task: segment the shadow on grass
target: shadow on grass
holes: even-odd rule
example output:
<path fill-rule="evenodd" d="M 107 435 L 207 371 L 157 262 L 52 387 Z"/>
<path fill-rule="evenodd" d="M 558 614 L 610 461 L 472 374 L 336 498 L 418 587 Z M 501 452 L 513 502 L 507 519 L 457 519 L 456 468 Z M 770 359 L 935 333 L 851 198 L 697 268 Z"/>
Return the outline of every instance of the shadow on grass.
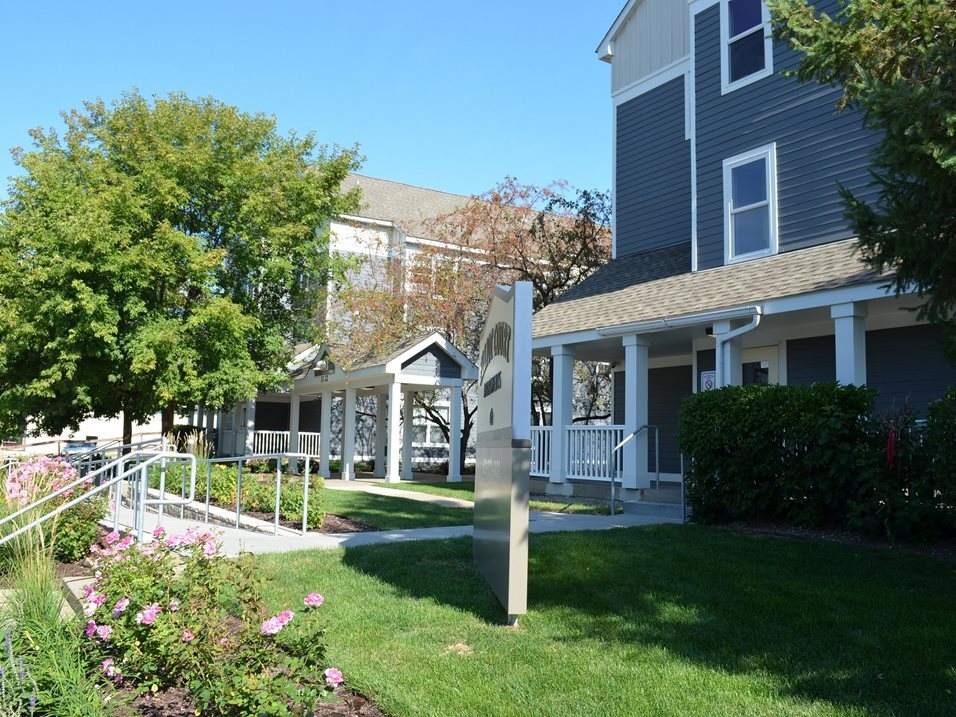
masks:
<path fill-rule="evenodd" d="M 473 521 L 472 510 L 465 508 L 447 507 L 419 501 L 355 491 L 327 490 L 323 494 L 324 507 L 327 512 L 357 520 L 381 530 L 392 530 L 410 528 L 467 525 Z"/>
<path fill-rule="evenodd" d="M 732 673 L 770 673 L 781 694 L 861 708 L 869 715 L 950 715 L 956 713 L 956 570 L 944 562 L 859 547 L 751 536 L 691 526 L 660 526 L 652 528 L 531 536 L 527 630 L 547 630 L 553 640 L 573 645 L 582 640 L 602 640 L 634 647 L 660 647 L 689 662 Z M 470 539 L 362 548 L 346 551 L 345 563 L 385 581 L 413 597 L 430 599 L 470 612 L 490 624 L 501 623 L 503 611 L 473 567 Z"/>

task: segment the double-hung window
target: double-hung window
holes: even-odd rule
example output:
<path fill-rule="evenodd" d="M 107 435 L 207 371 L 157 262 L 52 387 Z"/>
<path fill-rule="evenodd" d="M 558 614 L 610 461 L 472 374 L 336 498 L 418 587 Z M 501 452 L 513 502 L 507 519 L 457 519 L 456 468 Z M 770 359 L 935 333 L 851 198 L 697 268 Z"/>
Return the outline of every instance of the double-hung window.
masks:
<path fill-rule="evenodd" d="M 774 254 L 777 250 L 777 214 L 775 145 L 770 144 L 724 160 L 723 165 L 723 180 L 725 243 L 725 263 L 732 263 Z"/>
<path fill-rule="evenodd" d="M 772 42 L 769 12 L 761 0 L 721 0 L 721 41 L 722 93 L 727 93 L 773 73 Z"/>

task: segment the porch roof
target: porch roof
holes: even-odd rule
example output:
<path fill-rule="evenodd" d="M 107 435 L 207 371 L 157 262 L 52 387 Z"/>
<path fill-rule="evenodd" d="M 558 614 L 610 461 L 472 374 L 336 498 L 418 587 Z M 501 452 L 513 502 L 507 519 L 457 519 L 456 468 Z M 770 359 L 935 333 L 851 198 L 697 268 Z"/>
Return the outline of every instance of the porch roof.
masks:
<path fill-rule="evenodd" d="M 747 306 L 770 300 L 857 285 L 885 281 L 888 275 L 875 272 L 862 263 L 855 238 L 741 263 L 690 273 L 690 248 L 687 244 L 614 260 L 535 315 L 533 321 L 533 338 L 623 326 L 640 322 L 661 320 Z"/>

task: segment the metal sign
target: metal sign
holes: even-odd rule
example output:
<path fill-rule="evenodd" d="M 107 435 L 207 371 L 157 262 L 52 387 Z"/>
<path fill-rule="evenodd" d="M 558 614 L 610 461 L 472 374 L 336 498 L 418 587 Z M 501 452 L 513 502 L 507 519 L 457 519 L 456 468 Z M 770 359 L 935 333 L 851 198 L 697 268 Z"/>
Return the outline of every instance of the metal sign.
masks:
<path fill-rule="evenodd" d="M 480 343 L 480 371 L 476 422 L 477 444 L 474 521 L 474 557 L 478 569 L 507 611 L 509 623 L 514 623 L 519 615 L 527 612 L 528 528 L 528 500 L 531 444 L 531 345 L 532 289 L 530 282 L 518 282 L 512 287 L 496 287 Z"/>

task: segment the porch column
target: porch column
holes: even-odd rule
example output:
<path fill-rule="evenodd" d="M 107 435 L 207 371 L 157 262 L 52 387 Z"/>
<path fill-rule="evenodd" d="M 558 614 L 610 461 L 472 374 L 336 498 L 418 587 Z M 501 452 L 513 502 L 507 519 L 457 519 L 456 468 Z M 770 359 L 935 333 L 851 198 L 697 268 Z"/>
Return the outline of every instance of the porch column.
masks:
<path fill-rule="evenodd" d="M 329 477 L 329 462 L 331 447 L 331 416 L 332 392 L 324 392 L 321 394 L 320 415 L 320 449 L 319 472 L 323 477 Z"/>
<path fill-rule="evenodd" d="M 291 453 L 298 453 L 299 447 L 300 407 L 301 397 L 293 392 L 290 397 L 289 443 L 288 444 L 288 451 Z"/>
<path fill-rule="evenodd" d="M 412 480 L 412 455 L 414 404 L 414 392 L 409 391 L 403 394 L 403 432 L 402 455 L 402 478 L 408 480 Z"/>
<path fill-rule="evenodd" d="M 244 451 L 246 455 L 250 455 L 254 453 L 255 425 L 255 419 L 256 403 L 254 399 L 247 401 L 246 407 L 245 442 Z"/>
<path fill-rule="evenodd" d="M 356 389 L 350 386 L 345 389 L 345 395 L 343 415 L 342 442 L 340 478 L 347 481 L 355 479 L 354 466 L 356 422 Z"/>
<path fill-rule="evenodd" d="M 831 306 L 831 317 L 834 322 L 835 335 L 836 379 L 840 384 L 861 386 L 866 384 L 866 358 L 865 319 L 867 315 L 866 305 L 861 303 L 847 303 Z"/>
<path fill-rule="evenodd" d="M 293 391 L 290 396 L 289 439 L 287 449 L 288 453 L 299 453 L 299 448 L 300 407 L 301 397 Z M 290 459 L 289 463 L 291 472 L 298 473 L 300 464 L 298 459 Z"/>
<path fill-rule="evenodd" d="M 377 478 L 384 477 L 386 474 L 385 469 L 387 433 L 386 421 L 387 415 L 386 410 L 386 394 L 379 393 L 375 395 L 376 415 L 375 438 L 375 460 L 373 476 Z"/>
<path fill-rule="evenodd" d="M 624 412 L 625 438 L 648 423 L 648 364 L 649 358 L 647 341 L 639 335 L 623 336 L 623 343 L 625 351 L 625 405 Z M 648 429 L 641 431 L 622 448 L 624 453 L 622 461 L 622 489 L 650 488 L 648 465 Z"/>
<path fill-rule="evenodd" d="M 388 385 L 387 416 L 387 469 L 385 475 L 387 482 L 396 483 L 401 479 L 399 464 L 401 435 L 400 430 L 401 384 L 394 382 Z"/>
<path fill-rule="evenodd" d="M 460 465 L 461 461 L 461 440 L 462 404 L 461 387 L 452 387 L 450 392 L 449 413 L 449 441 L 447 482 L 460 482 L 462 478 Z"/>
<path fill-rule="evenodd" d="M 727 320 L 722 320 L 713 323 L 713 333 L 716 340 L 715 365 L 716 383 L 717 387 L 732 386 L 739 386 L 743 384 L 742 363 L 742 340 L 739 336 L 730 340 L 722 341 L 721 337 L 732 331 L 731 321 Z"/>
<path fill-rule="evenodd" d="M 566 428 L 572 424 L 573 416 L 573 371 L 574 353 L 570 346 L 552 346 L 552 417 L 550 471 L 549 482 L 560 484 L 564 484 L 568 463 L 568 445 Z"/>

